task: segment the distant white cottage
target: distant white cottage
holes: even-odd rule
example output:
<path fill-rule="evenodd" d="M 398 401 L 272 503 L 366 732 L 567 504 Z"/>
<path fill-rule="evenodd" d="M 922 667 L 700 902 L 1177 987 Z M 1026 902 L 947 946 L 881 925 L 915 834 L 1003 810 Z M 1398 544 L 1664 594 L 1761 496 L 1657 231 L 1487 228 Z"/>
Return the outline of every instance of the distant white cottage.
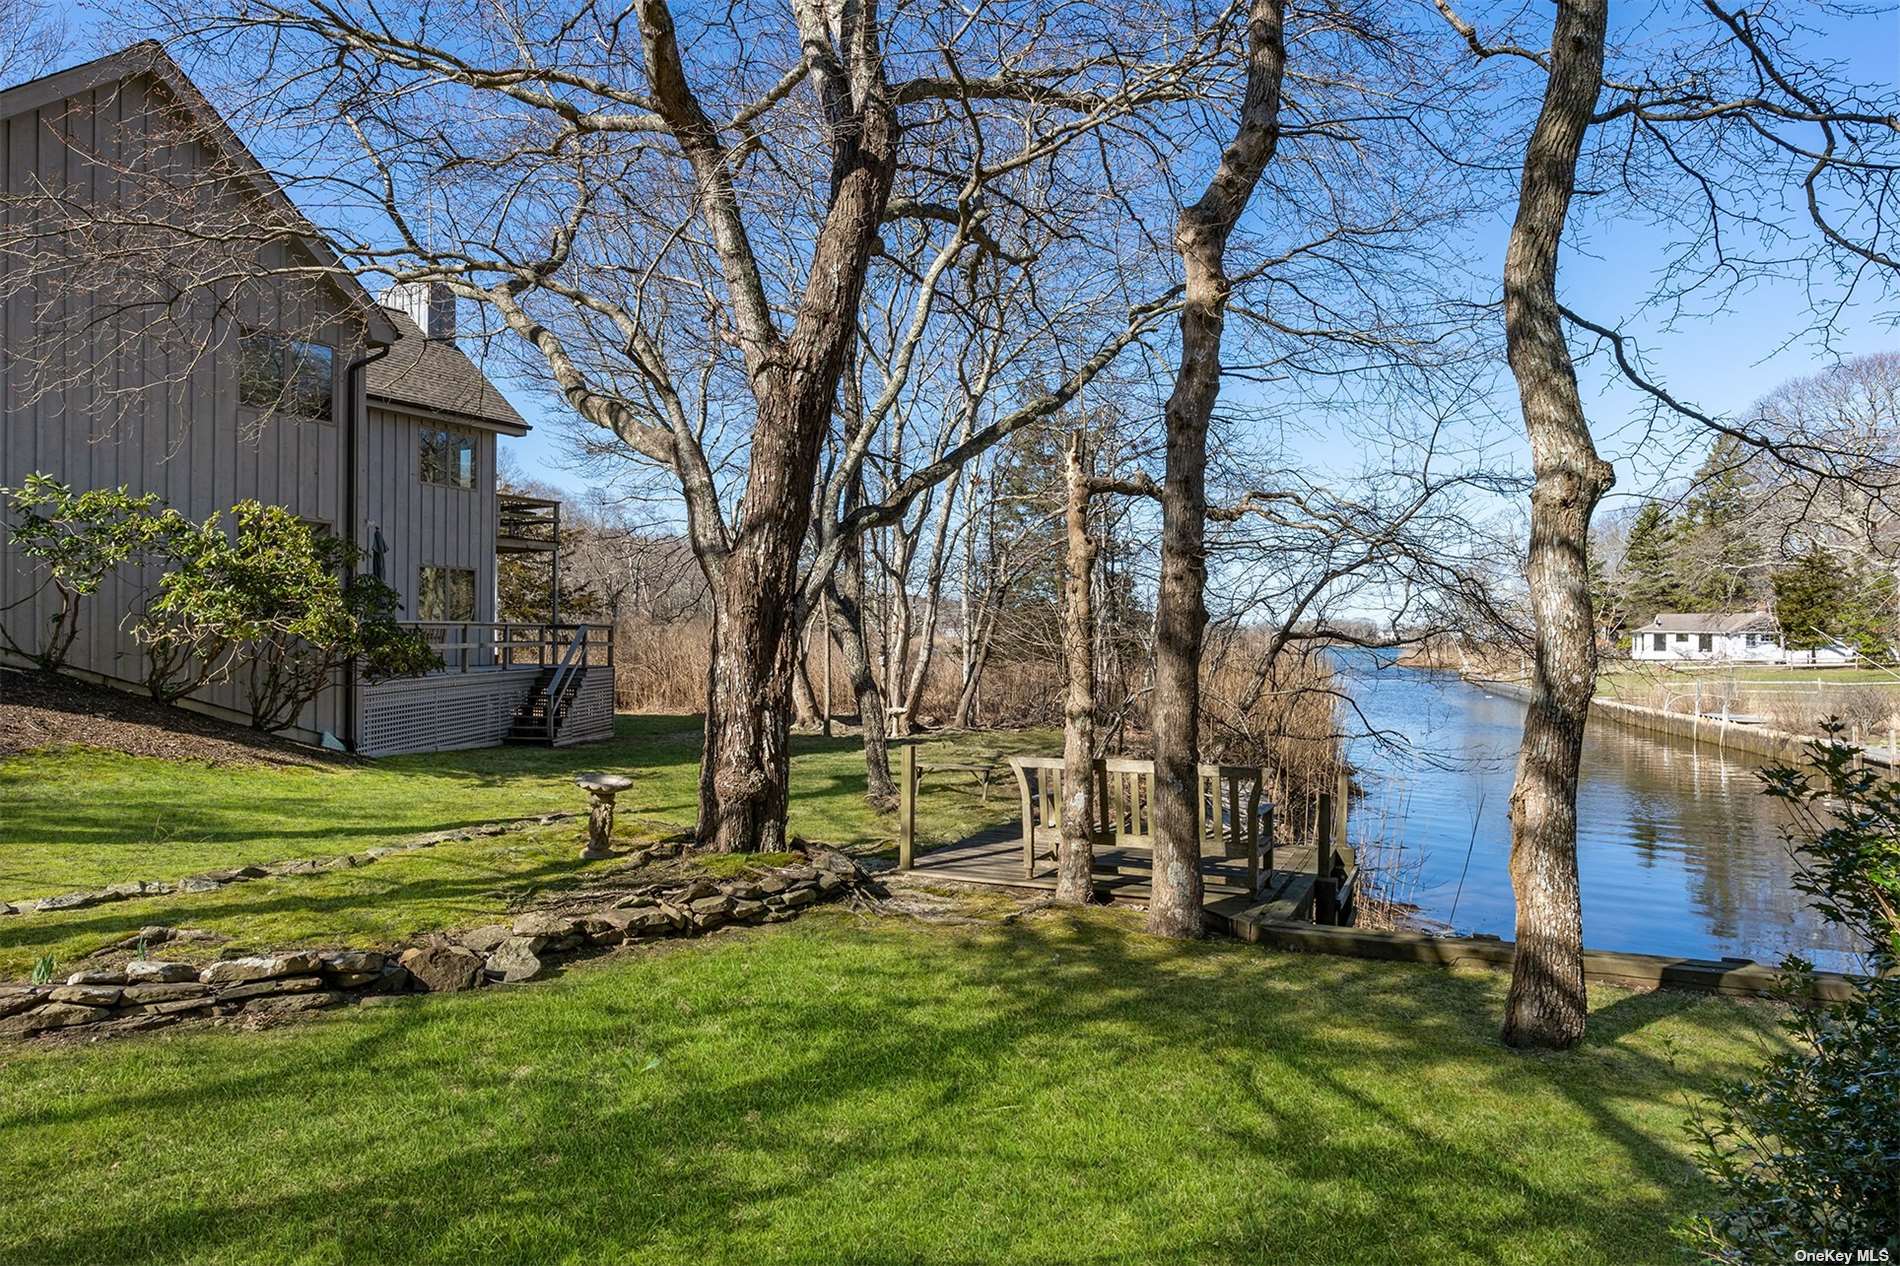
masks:
<path fill-rule="evenodd" d="M 1808 665 L 1833 665 L 1850 663 L 1856 658 L 1851 647 L 1838 643 L 1811 650 L 1787 650 L 1778 624 L 1768 612 L 1738 613 L 1661 613 L 1632 635 L 1631 659 L 1646 661 L 1718 661 Z"/>

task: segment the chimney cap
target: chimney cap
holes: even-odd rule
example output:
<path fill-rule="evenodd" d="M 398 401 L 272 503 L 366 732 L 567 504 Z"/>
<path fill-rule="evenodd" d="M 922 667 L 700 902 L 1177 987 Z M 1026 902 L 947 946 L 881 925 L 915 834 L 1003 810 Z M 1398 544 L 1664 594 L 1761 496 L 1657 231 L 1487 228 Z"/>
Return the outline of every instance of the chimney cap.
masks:
<path fill-rule="evenodd" d="M 456 334 L 456 299 L 450 287 L 442 281 L 420 281 L 393 284 L 382 293 L 378 301 L 384 307 L 408 316 L 427 337 L 434 339 L 453 339 Z"/>

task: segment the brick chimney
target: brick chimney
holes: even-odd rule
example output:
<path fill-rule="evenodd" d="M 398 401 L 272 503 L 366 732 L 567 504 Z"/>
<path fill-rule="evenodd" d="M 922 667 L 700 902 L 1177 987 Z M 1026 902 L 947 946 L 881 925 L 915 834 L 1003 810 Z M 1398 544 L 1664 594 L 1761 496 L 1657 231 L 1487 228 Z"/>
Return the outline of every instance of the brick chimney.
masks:
<path fill-rule="evenodd" d="M 382 306 L 407 315 L 429 337 L 435 339 L 454 339 L 456 332 L 456 299 L 446 283 L 432 281 L 403 283 L 390 286 L 378 300 Z"/>

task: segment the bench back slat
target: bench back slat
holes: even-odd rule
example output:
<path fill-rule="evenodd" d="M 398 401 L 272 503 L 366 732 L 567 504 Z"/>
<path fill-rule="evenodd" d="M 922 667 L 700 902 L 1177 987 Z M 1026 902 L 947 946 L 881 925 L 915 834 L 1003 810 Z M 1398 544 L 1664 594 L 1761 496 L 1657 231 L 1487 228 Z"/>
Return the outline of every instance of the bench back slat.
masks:
<path fill-rule="evenodd" d="M 1259 844 L 1259 823 L 1266 774 L 1261 766 L 1205 764 L 1199 767 L 1196 791 L 1199 845 L 1202 856 L 1251 857 Z M 1111 756 L 1094 762 L 1096 815 L 1107 845 L 1147 851 L 1153 847 L 1153 761 Z M 1048 833 L 1060 832 L 1063 799 L 1064 763 L 1060 757 L 1016 756 L 1009 762 L 1018 780 L 1025 838 L 1038 829 Z"/>

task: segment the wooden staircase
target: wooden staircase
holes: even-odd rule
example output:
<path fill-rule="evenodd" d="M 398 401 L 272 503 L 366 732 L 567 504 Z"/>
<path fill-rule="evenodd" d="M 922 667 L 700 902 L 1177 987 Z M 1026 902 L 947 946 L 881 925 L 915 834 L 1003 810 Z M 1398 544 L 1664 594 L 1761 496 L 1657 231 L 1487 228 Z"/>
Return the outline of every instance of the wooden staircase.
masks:
<path fill-rule="evenodd" d="M 516 709 L 504 742 L 517 745 L 558 746 L 570 708 L 587 671 L 585 665 L 564 661 L 560 664 L 543 669 L 536 677 L 522 705 Z"/>

